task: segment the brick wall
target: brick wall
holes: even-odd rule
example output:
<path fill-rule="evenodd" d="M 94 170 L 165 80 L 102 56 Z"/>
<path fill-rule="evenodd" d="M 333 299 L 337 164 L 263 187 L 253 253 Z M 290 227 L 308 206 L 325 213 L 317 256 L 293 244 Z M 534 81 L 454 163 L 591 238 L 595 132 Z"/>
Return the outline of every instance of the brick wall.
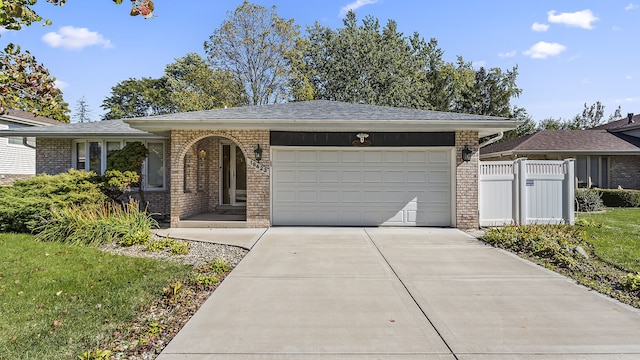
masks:
<path fill-rule="evenodd" d="M 176 225 L 180 219 L 200 212 L 213 211 L 219 202 L 219 181 L 217 176 L 219 167 L 219 138 L 229 139 L 240 147 L 246 158 L 254 158 L 253 150 L 256 144 L 260 144 L 263 149 L 262 165 L 270 167 L 269 151 L 269 130 L 172 130 L 171 135 L 171 200 L 171 224 Z M 257 169 L 247 166 L 247 226 L 252 227 L 267 227 L 270 223 L 270 176 Z M 205 161 L 198 164 L 197 152 L 204 148 L 207 152 L 207 157 Z M 198 180 L 200 184 L 201 192 L 198 192 Z"/>
<path fill-rule="evenodd" d="M 456 159 L 456 227 L 462 229 L 477 229 L 479 226 L 478 201 L 478 132 L 474 131 L 457 131 L 455 135 Z M 462 159 L 462 150 L 466 144 L 473 152 L 471 161 L 465 163 Z"/>
<path fill-rule="evenodd" d="M 640 156 L 636 155 L 630 155 L 628 156 L 614 156 L 610 157 L 610 174 L 611 178 L 610 185 L 611 188 L 616 188 L 619 186 L 626 189 L 640 189 Z"/>
<path fill-rule="evenodd" d="M 66 172 L 72 167 L 72 140 L 68 139 L 44 139 L 38 138 L 36 141 L 36 174 L 47 173 L 45 174 L 53 175 Z"/>
<path fill-rule="evenodd" d="M 0 186 L 9 186 L 13 184 L 16 180 L 24 180 L 32 177 L 35 175 L 19 174 L 0 174 Z"/>

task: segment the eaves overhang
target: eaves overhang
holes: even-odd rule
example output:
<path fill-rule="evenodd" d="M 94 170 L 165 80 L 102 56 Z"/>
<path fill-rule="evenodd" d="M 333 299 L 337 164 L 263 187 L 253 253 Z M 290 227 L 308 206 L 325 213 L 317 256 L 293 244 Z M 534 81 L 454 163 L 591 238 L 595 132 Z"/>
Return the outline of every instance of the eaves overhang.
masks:
<path fill-rule="evenodd" d="M 298 131 L 338 132 L 349 131 L 395 132 L 418 132 L 461 131 L 465 130 L 472 131 L 478 131 L 480 137 L 488 136 L 513 129 L 522 122 L 512 119 L 488 120 L 484 119 L 480 120 L 375 120 L 364 119 L 360 120 L 348 119 L 305 119 L 301 120 L 281 119 L 217 119 L 187 120 L 183 119 L 175 120 L 167 118 L 161 119 L 139 119 L 133 118 L 122 120 L 132 127 L 144 131 L 154 133 L 165 133 L 172 130 L 210 130 L 217 129 L 240 130 Z"/>

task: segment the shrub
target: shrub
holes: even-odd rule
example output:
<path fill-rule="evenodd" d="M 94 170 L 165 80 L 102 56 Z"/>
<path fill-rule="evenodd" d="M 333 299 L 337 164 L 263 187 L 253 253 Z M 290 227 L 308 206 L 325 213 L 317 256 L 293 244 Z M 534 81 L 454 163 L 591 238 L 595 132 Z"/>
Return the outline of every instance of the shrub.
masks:
<path fill-rule="evenodd" d="M 602 210 L 605 207 L 598 191 L 589 189 L 576 189 L 575 193 L 576 209 L 577 211 L 586 212 L 590 212 Z"/>
<path fill-rule="evenodd" d="M 232 270 L 232 266 L 225 261 L 225 260 L 220 258 L 216 258 L 211 261 L 209 265 L 211 271 L 216 274 L 222 274 L 228 272 Z"/>
<path fill-rule="evenodd" d="M 482 240 L 497 247 L 503 248 L 518 253 L 540 258 L 553 265 L 565 268 L 573 267 L 577 264 L 579 255 L 575 251 L 578 246 L 585 248 L 589 247 L 584 240 L 584 233 L 580 227 L 574 227 L 567 225 L 527 225 L 525 226 L 508 226 L 492 229 L 486 232 Z"/>
<path fill-rule="evenodd" d="M 634 274 L 630 273 L 623 279 L 622 284 L 623 288 L 627 290 L 633 291 L 640 290 L 640 273 Z"/>
<path fill-rule="evenodd" d="M 37 233 L 36 238 L 41 241 L 54 241 L 82 245 L 103 244 L 115 241 L 122 241 L 128 243 L 148 240 L 151 228 L 157 227 L 157 222 L 149 215 L 139 209 L 137 203 L 133 200 L 128 204 L 123 206 L 111 203 L 71 205 L 63 208 L 53 208 L 51 215 L 42 225 L 36 228 Z"/>
<path fill-rule="evenodd" d="M 96 174 L 92 172 L 69 170 L 68 172 L 52 176 L 44 174 L 25 180 L 16 181 L 13 186 L 0 188 L 0 231 L 7 232 L 30 232 L 42 225 L 44 220 L 51 218 L 52 208 L 63 208 L 70 205 L 91 204 L 100 204 L 106 199 L 96 182 Z"/>
<path fill-rule="evenodd" d="M 600 190 L 601 197 L 603 202 L 605 206 L 610 207 L 640 207 L 640 190 L 630 190 L 608 189 Z"/>

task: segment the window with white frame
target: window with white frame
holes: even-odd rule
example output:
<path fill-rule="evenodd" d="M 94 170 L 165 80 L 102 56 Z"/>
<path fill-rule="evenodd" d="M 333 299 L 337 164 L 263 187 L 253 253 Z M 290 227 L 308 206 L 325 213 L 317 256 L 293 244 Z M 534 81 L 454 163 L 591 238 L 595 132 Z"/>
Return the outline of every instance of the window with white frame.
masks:
<path fill-rule="evenodd" d="M 575 163 L 576 171 L 577 186 L 581 188 L 609 188 L 609 164 L 608 157 L 604 156 L 578 156 Z"/>
<path fill-rule="evenodd" d="M 111 155 L 122 148 L 123 146 L 132 141 L 128 140 L 76 140 L 72 149 L 72 165 L 75 169 L 95 172 L 102 175 L 106 169 L 107 161 Z M 143 165 L 143 185 L 146 190 L 164 190 L 166 185 L 165 170 L 165 141 L 139 141 L 149 149 L 149 154 Z"/>

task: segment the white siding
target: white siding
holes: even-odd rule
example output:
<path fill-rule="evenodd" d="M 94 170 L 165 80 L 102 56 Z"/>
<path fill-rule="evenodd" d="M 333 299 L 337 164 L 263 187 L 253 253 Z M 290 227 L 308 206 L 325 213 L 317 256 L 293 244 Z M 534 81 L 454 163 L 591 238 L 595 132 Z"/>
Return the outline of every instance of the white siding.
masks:
<path fill-rule="evenodd" d="M 31 175 L 35 174 L 35 149 L 30 148 L 22 145 L 9 144 L 9 138 L 0 137 L 0 174 L 25 175 Z M 9 124 L 0 120 L 0 129 L 9 129 Z M 19 126 L 12 125 L 11 128 L 16 128 Z"/>

